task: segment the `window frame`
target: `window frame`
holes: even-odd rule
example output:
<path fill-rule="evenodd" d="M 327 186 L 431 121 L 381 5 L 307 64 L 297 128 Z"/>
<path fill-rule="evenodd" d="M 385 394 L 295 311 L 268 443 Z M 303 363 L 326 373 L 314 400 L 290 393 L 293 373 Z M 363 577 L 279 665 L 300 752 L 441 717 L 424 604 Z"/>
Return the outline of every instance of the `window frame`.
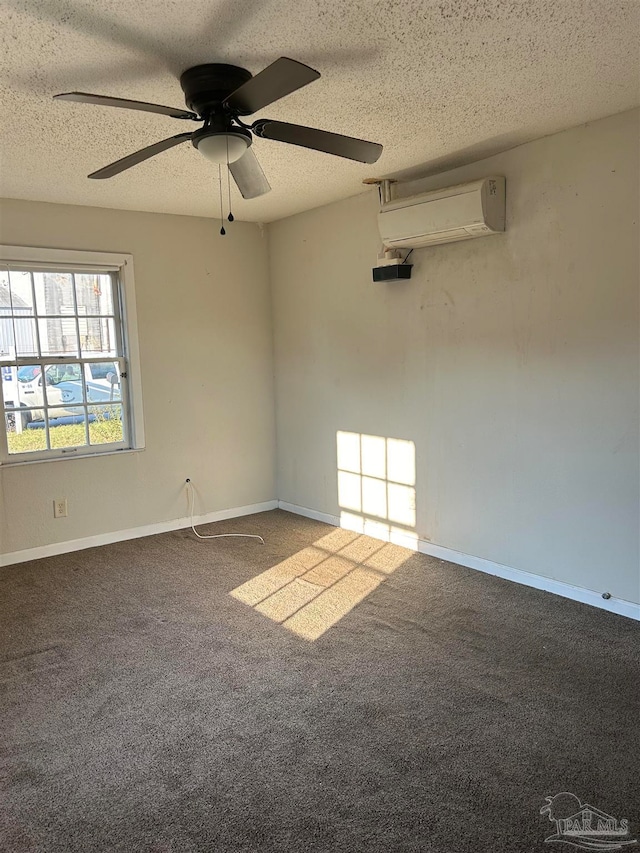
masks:
<path fill-rule="evenodd" d="M 126 376 L 120 378 L 126 382 L 126 394 L 128 406 L 128 431 L 126 446 L 116 447 L 112 444 L 50 449 L 9 455 L 3 409 L 3 426 L 0 432 L 0 467 L 92 457 L 143 450 L 145 446 L 142 389 L 138 337 L 133 258 L 131 254 L 68 249 L 55 249 L 6 245 L 0 244 L 0 266 L 6 267 L 12 264 L 30 267 L 33 273 L 46 268 L 58 267 L 61 272 L 88 272 L 92 270 L 113 273 L 113 287 L 114 310 L 120 321 L 120 328 L 115 330 L 122 343 L 122 353 L 113 357 L 114 362 L 124 358 L 126 362 Z M 61 361 L 60 357 L 39 356 L 33 359 L 33 363 L 45 362 L 52 364 Z M 107 357 L 99 356 L 80 360 L 83 364 L 87 361 L 104 361 Z M 2 387 L 0 382 L 0 400 L 3 404 Z M 71 355 L 66 361 L 76 361 Z"/>

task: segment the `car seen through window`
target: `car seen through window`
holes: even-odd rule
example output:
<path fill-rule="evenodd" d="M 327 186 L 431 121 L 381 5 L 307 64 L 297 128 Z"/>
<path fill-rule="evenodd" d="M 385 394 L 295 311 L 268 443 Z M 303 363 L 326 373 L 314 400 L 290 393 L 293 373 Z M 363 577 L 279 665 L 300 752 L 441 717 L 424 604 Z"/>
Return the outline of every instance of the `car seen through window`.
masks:
<path fill-rule="evenodd" d="M 25 409 L 21 416 L 23 425 L 43 420 L 44 414 L 44 406 L 55 407 L 55 413 L 58 417 L 83 415 L 82 403 L 110 405 L 121 400 L 120 378 L 118 366 L 114 361 L 85 363 L 83 376 L 82 364 L 76 363 L 48 365 L 44 371 L 44 384 L 42 380 L 42 371 L 40 365 L 27 365 L 17 369 L 17 391 L 21 407 Z M 93 416 L 98 415 L 101 409 L 92 409 Z"/>

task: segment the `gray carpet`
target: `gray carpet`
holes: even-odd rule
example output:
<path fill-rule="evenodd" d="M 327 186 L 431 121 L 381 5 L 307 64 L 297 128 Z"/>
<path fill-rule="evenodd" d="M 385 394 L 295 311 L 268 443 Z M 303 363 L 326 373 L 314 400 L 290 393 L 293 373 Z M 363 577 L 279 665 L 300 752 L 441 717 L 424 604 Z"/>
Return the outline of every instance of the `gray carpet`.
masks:
<path fill-rule="evenodd" d="M 555 829 L 540 809 L 546 797 L 565 791 L 612 815 L 629 820 L 635 838 L 640 832 L 639 716 L 640 630 L 636 622 L 408 551 L 390 568 L 369 558 L 382 544 L 362 537 L 357 542 L 366 572 L 383 580 L 347 614 L 333 610 L 334 624 L 312 641 L 230 593 L 279 564 L 294 565 L 299 578 L 310 546 L 333 531 L 325 525 L 277 511 L 208 526 L 207 532 L 261 532 L 267 545 L 245 540 L 196 541 L 186 530 L 8 567 L 0 572 L 1 789 L 0 846 L 3 851 L 190 853 L 194 851 L 263 851 L 355 853 L 576 850 L 543 842 Z M 296 581 L 305 591 L 314 579 Z"/>

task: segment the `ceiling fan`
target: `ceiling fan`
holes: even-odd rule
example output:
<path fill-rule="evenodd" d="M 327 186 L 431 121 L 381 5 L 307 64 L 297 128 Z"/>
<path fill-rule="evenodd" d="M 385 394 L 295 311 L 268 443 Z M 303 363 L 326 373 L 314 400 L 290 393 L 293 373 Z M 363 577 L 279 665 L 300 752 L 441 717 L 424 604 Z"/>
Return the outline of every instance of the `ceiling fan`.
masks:
<path fill-rule="evenodd" d="M 261 118 L 249 126 L 239 117 L 250 115 L 319 78 L 320 73 L 306 65 L 282 56 L 255 76 L 245 69 L 233 65 L 216 63 L 199 65 L 186 70 L 179 78 L 189 111 L 149 103 L 80 92 L 57 94 L 55 99 L 131 109 L 162 114 L 179 119 L 203 122 L 203 126 L 197 130 L 172 136 L 137 151 L 89 175 L 93 179 L 109 178 L 159 153 L 189 140 L 210 161 L 227 166 L 244 199 L 255 198 L 269 191 L 270 186 L 251 148 L 253 136 L 284 142 L 366 163 L 375 163 L 382 152 L 382 145 L 352 137 L 295 124 Z"/>

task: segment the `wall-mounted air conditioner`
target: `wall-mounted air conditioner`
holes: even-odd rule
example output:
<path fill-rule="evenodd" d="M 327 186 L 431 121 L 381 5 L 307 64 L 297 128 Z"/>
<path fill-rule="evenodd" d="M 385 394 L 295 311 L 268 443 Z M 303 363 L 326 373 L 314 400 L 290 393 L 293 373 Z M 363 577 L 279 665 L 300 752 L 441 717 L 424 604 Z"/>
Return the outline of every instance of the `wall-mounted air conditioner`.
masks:
<path fill-rule="evenodd" d="M 390 248 L 416 248 L 494 234 L 505 231 L 505 177 L 494 176 L 472 182 L 408 197 L 396 199 L 383 203 L 378 218 L 383 245 Z"/>

